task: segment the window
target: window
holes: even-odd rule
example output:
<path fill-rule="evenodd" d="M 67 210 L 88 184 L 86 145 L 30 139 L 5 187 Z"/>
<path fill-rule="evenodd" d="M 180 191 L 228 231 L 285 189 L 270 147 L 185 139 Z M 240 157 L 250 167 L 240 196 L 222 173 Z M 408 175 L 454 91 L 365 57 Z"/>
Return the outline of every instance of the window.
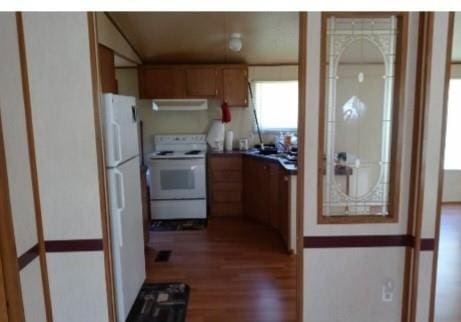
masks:
<path fill-rule="evenodd" d="M 255 89 L 255 107 L 260 127 L 262 131 L 278 131 L 285 130 L 296 131 L 298 122 L 298 81 L 258 81 L 254 83 Z"/>
<path fill-rule="evenodd" d="M 452 79 L 450 82 L 448 102 L 447 127 L 446 134 L 445 159 L 444 168 L 451 170 L 461 170 L 461 149 L 459 144 L 459 140 L 461 137 L 461 128 L 460 124 L 461 120 L 461 79 Z"/>

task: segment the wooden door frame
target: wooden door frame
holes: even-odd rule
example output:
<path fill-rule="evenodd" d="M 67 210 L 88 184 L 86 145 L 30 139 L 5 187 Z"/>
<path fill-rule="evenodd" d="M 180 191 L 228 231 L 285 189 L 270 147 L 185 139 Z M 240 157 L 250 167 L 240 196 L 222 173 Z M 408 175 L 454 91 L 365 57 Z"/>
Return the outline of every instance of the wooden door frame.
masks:
<path fill-rule="evenodd" d="M 442 202 L 444 178 L 444 163 L 445 153 L 446 133 L 447 125 L 448 105 L 449 87 L 451 75 L 451 66 L 454 30 L 454 19 L 455 15 L 454 12 L 450 12 L 449 17 L 447 38 L 446 59 L 443 102 L 442 109 L 443 109 L 442 122 L 442 134 L 440 148 L 440 161 L 439 165 L 438 188 L 436 217 L 435 230 L 435 237 L 433 259 L 431 282 L 431 287 L 429 321 L 431 322 L 435 322 L 435 305 L 437 280 L 438 262 L 438 258 L 441 217 L 442 211 Z"/>
<path fill-rule="evenodd" d="M 307 12 L 299 12 L 299 31 L 298 35 L 299 39 L 298 48 L 298 84 L 299 88 L 298 99 L 298 162 L 296 208 L 296 220 L 297 224 L 296 239 L 297 248 L 296 261 L 297 266 L 296 275 L 297 282 L 296 291 L 296 321 L 303 322 L 304 302 L 304 238 L 304 190 L 305 184 L 304 180 L 305 166 L 305 123 L 307 90 L 306 86 L 307 79 Z"/>
<path fill-rule="evenodd" d="M 405 297 L 409 297 L 407 302 L 404 298 L 403 316 L 401 320 L 411 322 L 416 321 L 416 316 L 418 297 L 419 260 L 422 249 L 422 232 L 424 189 L 425 185 L 424 176 L 425 167 L 423 146 L 426 127 L 425 121 L 428 97 L 432 71 L 431 62 L 433 42 L 434 12 L 421 12 L 419 20 L 418 63 L 416 85 L 414 125 L 413 132 L 410 202 L 408 225 L 408 234 L 414 237 L 413 248 L 413 254 L 407 251 L 406 260 L 405 283 Z M 443 168 L 447 111 L 448 90 L 450 75 L 452 43 L 453 39 L 453 31 L 454 13 L 450 11 L 449 16 L 447 40 L 445 73 L 444 94 L 442 105 L 442 135 L 440 145 L 440 158 L 438 184 L 434 247 L 432 267 L 430 302 L 429 313 L 429 321 L 434 322 L 434 311 L 438 252 L 440 228 L 441 205 L 443 181 Z"/>
<path fill-rule="evenodd" d="M 0 261 L 3 278 L 0 284 L 5 289 L 0 291 L 4 293 L 7 306 L 6 311 L 9 319 L 8 322 L 21 322 L 25 321 L 25 317 L 20 283 L 19 268 L 17 257 L 11 207 L 9 193 L 9 189 L 6 162 L 6 156 L 3 135 L 2 123 L 0 114 L 0 214 Z"/>

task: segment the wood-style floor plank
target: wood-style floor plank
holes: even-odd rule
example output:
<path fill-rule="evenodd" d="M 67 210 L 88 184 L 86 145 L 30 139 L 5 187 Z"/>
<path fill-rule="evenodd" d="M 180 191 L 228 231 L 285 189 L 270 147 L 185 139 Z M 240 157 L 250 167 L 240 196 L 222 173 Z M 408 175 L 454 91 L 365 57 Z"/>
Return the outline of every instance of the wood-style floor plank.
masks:
<path fill-rule="evenodd" d="M 200 231 L 150 232 L 150 245 L 153 249 L 148 251 L 147 262 L 148 282 L 183 282 L 191 285 L 191 295 L 188 308 L 187 322 L 294 322 L 296 314 L 296 256 L 286 254 L 281 236 L 271 228 L 240 218 L 211 218 L 207 229 Z M 173 250 L 169 262 L 154 262 L 155 255 L 157 250 Z"/>
<path fill-rule="evenodd" d="M 435 311 L 435 322 L 461 322 L 461 205 L 443 205 L 442 212 L 440 232 L 438 266 Z"/>

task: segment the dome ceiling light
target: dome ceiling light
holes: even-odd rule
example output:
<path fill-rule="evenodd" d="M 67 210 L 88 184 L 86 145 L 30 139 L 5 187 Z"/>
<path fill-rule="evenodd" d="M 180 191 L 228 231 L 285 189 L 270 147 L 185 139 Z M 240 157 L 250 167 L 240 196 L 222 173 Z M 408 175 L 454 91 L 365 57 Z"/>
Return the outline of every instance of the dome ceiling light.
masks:
<path fill-rule="evenodd" d="M 229 37 L 229 49 L 235 52 L 239 52 L 242 48 L 242 43 L 241 36 L 243 36 L 239 33 L 231 33 Z"/>

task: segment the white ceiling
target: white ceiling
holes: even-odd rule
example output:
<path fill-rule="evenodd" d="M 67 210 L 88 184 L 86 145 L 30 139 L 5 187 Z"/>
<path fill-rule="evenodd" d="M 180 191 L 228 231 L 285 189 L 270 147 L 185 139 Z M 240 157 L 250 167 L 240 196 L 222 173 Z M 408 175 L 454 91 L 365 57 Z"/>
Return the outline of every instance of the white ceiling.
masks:
<path fill-rule="evenodd" d="M 144 62 L 167 63 L 233 63 L 266 64 L 298 63 L 298 44 L 299 22 L 298 13 L 292 12 L 176 12 L 113 12 L 109 14 L 138 52 Z M 231 32 L 242 33 L 243 49 L 237 53 L 228 50 L 228 37 Z"/>
<path fill-rule="evenodd" d="M 453 49 L 452 54 L 452 61 L 455 62 L 461 63 L 461 12 L 456 12 L 455 16 L 454 29 Z"/>

